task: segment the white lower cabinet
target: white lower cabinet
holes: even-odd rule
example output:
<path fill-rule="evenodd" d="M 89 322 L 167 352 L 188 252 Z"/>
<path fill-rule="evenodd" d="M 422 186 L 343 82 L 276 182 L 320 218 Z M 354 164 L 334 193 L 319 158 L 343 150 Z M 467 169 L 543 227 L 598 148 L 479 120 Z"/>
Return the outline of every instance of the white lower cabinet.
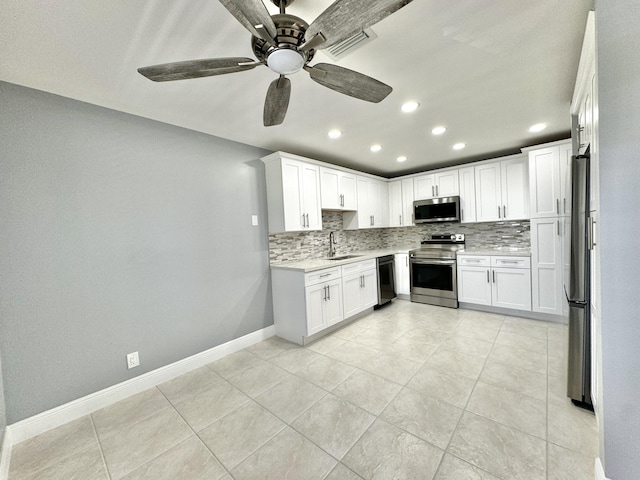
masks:
<path fill-rule="evenodd" d="M 377 292 L 377 264 L 375 259 L 344 265 L 342 269 L 343 306 L 344 318 L 348 318 L 376 305 L 378 303 Z"/>
<path fill-rule="evenodd" d="M 458 280 L 458 302 L 470 303 L 511 309 L 531 311 L 531 274 L 529 257 L 470 255 L 459 255 L 457 268 Z"/>
<path fill-rule="evenodd" d="M 394 254 L 394 262 L 396 289 L 396 293 L 400 295 L 410 295 L 410 280 L 409 257 L 408 253 Z"/>
<path fill-rule="evenodd" d="M 307 336 L 315 334 L 334 324 L 340 322 L 343 318 L 342 307 L 343 309 L 342 286 L 340 279 L 339 279 L 307 287 L 306 288 Z"/>
<path fill-rule="evenodd" d="M 533 288 L 533 311 L 543 313 L 555 315 L 563 315 L 564 305 L 564 296 L 563 281 L 565 266 L 562 258 L 563 254 L 563 244 L 562 233 L 565 222 L 563 218 L 552 217 L 531 219 L 532 278 Z M 569 248 L 565 247 L 566 253 L 569 254 Z"/>

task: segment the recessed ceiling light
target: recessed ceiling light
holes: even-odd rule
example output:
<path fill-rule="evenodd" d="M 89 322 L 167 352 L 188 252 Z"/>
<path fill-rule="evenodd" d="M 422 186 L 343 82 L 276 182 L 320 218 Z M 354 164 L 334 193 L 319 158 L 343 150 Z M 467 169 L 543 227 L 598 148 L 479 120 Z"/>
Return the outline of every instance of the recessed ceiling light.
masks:
<path fill-rule="evenodd" d="M 464 143 L 455 143 L 452 148 L 455 150 L 460 150 L 465 148 L 466 146 L 466 144 Z"/>
<path fill-rule="evenodd" d="M 401 163 L 406 161 L 407 159 L 407 157 L 405 156 L 401 156 L 397 157 L 397 162 Z"/>
<path fill-rule="evenodd" d="M 405 103 L 404 103 L 401 108 L 402 111 L 406 113 L 414 112 L 419 106 L 419 103 L 415 101 L 410 101 Z"/>
<path fill-rule="evenodd" d="M 378 144 L 375 144 L 370 147 L 370 151 L 376 153 L 374 152 L 378 152 L 382 150 L 382 145 Z"/>
<path fill-rule="evenodd" d="M 341 137 L 343 132 L 339 130 L 335 129 L 331 130 L 328 133 L 329 138 L 334 139 L 340 138 Z"/>
<path fill-rule="evenodd" d="M 543 130 L 547 127 L 547 124 L 543 123 L 539 123 L 534 125 L 529 128 L 529 132 L 536 133 L 534 132 L 539 132 Z"/>
<path fill-rule="evenodd" d="M 444 133 L 447 130 L 446 127 L 442 126 L 437 126 L 432 129 L 432 134 L 435 135 L 440 135 Z"/>

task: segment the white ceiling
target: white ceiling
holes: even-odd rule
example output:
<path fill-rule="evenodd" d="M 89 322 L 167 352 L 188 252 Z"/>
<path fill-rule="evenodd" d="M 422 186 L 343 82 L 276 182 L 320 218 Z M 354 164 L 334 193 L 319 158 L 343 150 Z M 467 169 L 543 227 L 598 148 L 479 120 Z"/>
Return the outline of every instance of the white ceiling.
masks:
<path fill-rule="evenodd" d="M 405 173 L 518 152 L 518 148 L 570 136 L 569 109 L 587 14 L 592 0 L 416 0 L 372 27 L 378 38 L 337 62 L 393 86 L 393 93 L 376 105 L 339 94 L 314 83 L 303 70 L 291 76 L 292 94 L 286 119 L 280 127 L 262 127 L 263 102 L 269 83 L 277 77 L 266 67 L 222 76 L 154 84 L 137 73 L 137 67 L 182 60 L 234 56 L 252 56 L 249 33 L 216 0 L 66 0 L 62 2 L 35 0 L 0 0 L 0 79 L 271 150 L 281 150 L 390 177 Z M 297 0 L 286 11 L 310 22 L 332 2 L 328 0 Z M 411 115 L 400 112 L 400 105 L 407 100 L 417 100 L 421 107 Z M 549 124 L 546 130 L 537 134 L 528 133 L 530 125 L 541 122 Z M 329 140 L 326 133 L 334 127 L 345 132 L 339 140 Z M 436 138 L 429 131 L 438 124 L 449 128 L 445 134 Z M 368 150 L 372 143 L 382 143 L 384 149 L 375 155 Z M 335 62 L 319 52 L 312 63 Z M 450 147 L 460 141 L 468 146 L 457 152 Z M 400 165 L 395 158 L 405 154 L 409 159 Z M 278 9 L 266 0 L 271 14 Z"/>

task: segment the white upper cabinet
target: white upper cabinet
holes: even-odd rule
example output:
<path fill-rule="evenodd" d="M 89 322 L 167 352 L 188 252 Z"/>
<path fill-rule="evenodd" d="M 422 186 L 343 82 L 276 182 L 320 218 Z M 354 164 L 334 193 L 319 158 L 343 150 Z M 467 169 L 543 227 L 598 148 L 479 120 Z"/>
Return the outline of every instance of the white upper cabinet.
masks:
<path fill-rule="evenodd" d="M 476 222 L 476 205 L 475 182 L 475 178 L 474 167 L 459 168 L 459 174 L 461 221 L 463 223 Z"/>
<path fill-rule="evenodd" d="M 293 231 L 322 230 L 322 220 L 320 204 L 320 174 L 318 165 L 308 164 L 277 153 L 264 158 L 267 184 L 267 195 L 269 226 L 269 233 L 275 233 Z"/>
<path fill-rule="evenodd" d="M 388 226 L 392 227 L 413 226 L 413 205 L 414 197 L 413 192 L 414 186 L 413 179 L 405 179 L 403 180 L 390 181 L 388 184 L 389 208 L 389 222 Z"/>
<path fill-rule="evenodd" d="M 357 201 L 358 207 L 356 212 L 345 212 L 343 215 L 343 226 L 345 230 L 354 229 L 379 228 L 389 226 L 389 195 L 387 183 L 370 177 L 357 176 Z"/>
<path fill-rule="evenodd" d="M 544 148 L 537 149 L 528 151 L 529 159 L 530 194 L 531 218 L 542 218 L 562 216 L 567 215 L 570 207 L 570 190 L 570 183 L 567 178 L 570 172 L 571 148 L 571 142 L 553 145 Z"/>
<path fill-rule="evenodd" d="M 476 213 L 476 222 L 522 219 L 529 219 L 529 186 L 528 163 L 527 159 L 524 155 L 496 162 L 484 163 L 475 167 Z"/>
<path fill-rule="evenodd" d="M 440 197 L 457 196 L 460 192 L 459 188 L 458 169 L 448 169 L 414 177 L 414 194 L 415 200 L 420 200 Z"/>
<path fill-rule="evenodd" d="M 320 176 L 322 209 L 335 210 L 357 210 L 356 185 L 356 175 L 331 168 L 320 167 Z"/>

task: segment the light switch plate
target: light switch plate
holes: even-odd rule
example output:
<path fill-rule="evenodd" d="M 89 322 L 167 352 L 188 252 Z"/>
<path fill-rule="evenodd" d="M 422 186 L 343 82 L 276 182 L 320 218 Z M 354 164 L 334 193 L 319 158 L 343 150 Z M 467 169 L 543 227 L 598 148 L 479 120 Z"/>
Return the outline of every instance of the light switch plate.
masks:
<path fill-rule="evenodd" d="M 251 219 L 252 223 L 252 226 L 258 226 L 258 216 L 256 215 L 252 215 Z"/>

